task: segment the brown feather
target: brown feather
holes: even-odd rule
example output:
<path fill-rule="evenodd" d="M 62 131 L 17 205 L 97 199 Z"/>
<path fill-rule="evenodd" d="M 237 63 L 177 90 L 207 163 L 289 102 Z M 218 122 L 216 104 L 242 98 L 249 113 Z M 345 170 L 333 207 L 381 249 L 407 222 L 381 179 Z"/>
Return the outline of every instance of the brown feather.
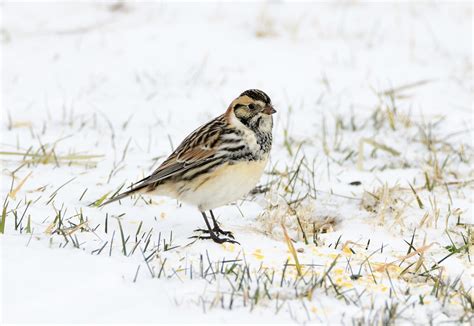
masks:
<path fill-rule="evenodd" d="M 182 142 L 174 152 L 149 176 L 141 180 L 132 186 L 131 192 L 142 189 L 150 185 L 153 188 L 164 180 L 184 173 L 194 166 L 198 165 L 204 161 L 212 158 L 216 152 L 222 132 L 227 122 L 223 114 L 215 119 L 197 129 L 186 138 Z"/>

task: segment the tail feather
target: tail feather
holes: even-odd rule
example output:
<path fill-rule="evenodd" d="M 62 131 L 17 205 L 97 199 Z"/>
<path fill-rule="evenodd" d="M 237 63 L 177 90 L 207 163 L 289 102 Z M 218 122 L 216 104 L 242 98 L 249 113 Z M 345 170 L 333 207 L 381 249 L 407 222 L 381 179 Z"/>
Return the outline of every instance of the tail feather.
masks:
<path fill-rule="evenodd" d="M 142 187 L 138 187 L 140 188 L 134 188 L 125 192 L 122 193 L 104 202 L 98 206 L 100 208 L 104 206 L 109 204 L 127 197 L 133 194 L 138 192 L 144 188 Z"/>
<path fill-rule="evenodd" d="M 99 208 L 119 200 L 129 196 L 135 193 L 142 191 L 150 185 L 149 178 L 151 177 L 147 177 L 135 183 L 130 186 L 131 189 L 120 194 L 104 202 L 100 205 L 98 206 Z"/>

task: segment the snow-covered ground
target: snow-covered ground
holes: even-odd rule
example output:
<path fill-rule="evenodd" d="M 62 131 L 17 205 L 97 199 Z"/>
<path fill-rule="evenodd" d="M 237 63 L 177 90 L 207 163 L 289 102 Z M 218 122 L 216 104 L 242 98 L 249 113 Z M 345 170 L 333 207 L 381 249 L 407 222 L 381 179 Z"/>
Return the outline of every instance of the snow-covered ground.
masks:
<path fill-rule="evenodd" d="M 282 322 L 347 324 L 402 323 L 471 323 L 473 306 L 471 251 L 473 240 L 473 121 L 472 4 L 361 4 L 349 1 L 330 4 L 262 3 L 23 3 L 2 3 L 2 26 L 0 33 L 2 64 L 1 141 L 0 145 L 2 210 L 0 220 L 1 322 Z M 188 239 L 203 222 L 198 210 L 167 198 L 133 197 L 100 209 L 95 204 L 152 171 L 189 132 L 221 113 L 241 91 L 258 87 L 270 95 L 277 109 L 272 157 L 258 191 L 241 201 L 215 210 L 223 228 L 232 230 L 241 246 Z"/>

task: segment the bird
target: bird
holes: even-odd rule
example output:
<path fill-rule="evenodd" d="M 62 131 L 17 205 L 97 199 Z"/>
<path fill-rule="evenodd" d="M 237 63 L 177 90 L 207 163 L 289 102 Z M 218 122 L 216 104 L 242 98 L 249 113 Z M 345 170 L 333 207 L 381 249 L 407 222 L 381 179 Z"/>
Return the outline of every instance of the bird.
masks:
<path fill-rule="evenodd" d="M 207 229 L 196 229 L 208 235 L 193 236 L 200 239 L 211 239 L 217 243 L 238 243 L 231 232 L 222 230 L 216 220 L 212 210 L 240 199 L 254 188 L 262 175 L 269 158 L 272 144 L 273 115 L 276 111 L 269 96 L 263 91 L 256 89 L 247 89 L 232 101 L 224 113 L 196 129 L 184 139 L 181 143 L 163 162 L 158 168 L 148 176 L 132 184 L 128 190 L 111 198 L 100 206 L 106 205 L 134 194 L 145 194 L 167 196 L 197 207 L 203 217 Z M 213 223 L 212 227 L 206 211 L 210 214 Z"/>

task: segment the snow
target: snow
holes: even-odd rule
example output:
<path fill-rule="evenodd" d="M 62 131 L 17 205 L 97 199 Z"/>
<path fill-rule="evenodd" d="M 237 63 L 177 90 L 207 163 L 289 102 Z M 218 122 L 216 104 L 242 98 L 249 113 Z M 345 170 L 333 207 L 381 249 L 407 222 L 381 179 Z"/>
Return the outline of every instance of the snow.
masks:
<path fill-rule="evenodd" d="M 468 250 L 472 249 L 473 152 L 472 4 L 353 3 L 148 3 L 8 3 L 2 4 L 2 45 L 1 192 L 6 208 L 5 234 L 0 235 L 1 257 L 1 323 L 186 322 L 378 323 L 390 317 L 386 307 L 395 307 L 395 322 L 467 324 L 472 315 L 462 291 L 472 298 L 472 267 Z M 248 88 L 260 88 L 270 95 L 276 108 L 272 157 L 260 184 L 271 186 L 269 191 L 214 210 L 223 229 L 232 231 L 241 245 L 220 245 L 204 240 L 192 242 L 193 230 L 204 226 L 198 210 L 164 197 L 134 197 L 99 209 L 89 204 L 150 173 L 189 132 L 221 113 L 238 94 Z M 298 278 L 293 255 L 285 239 L 282 223 L 292 239 L 307 278 Z M 434 291 L 434 279 L 419 274 L 437 265 L 429 274 L 447 284 L 460 277 L 453 286 Z M 425 175 L 439 181 L 431 192 L 427 190 Z M 450 236 L 460 251 L 439 262 L 449 254 Z M 308 240 L 306 245 L 297 217 L 305 224 Z M 312 222 L 324 229 L 312 239 Z M 5 151 L 38 155 L 29 157 L 5 155 Z M 77 154 L 103 156 L 79 160 Z M 408 246 L 413 235 L 417 254 Z M 124 255 L 120 228 L 127 242 Z M 411 185 L 424 205 L 420 209 Z M 393 98 L 381 94 L 394 88 Z M 56 223 L 59 213 L 64 225 Z M 54 148 L 54 154 L 40 156 Z M 298 174 L 293 173 L 302 161 Z"/>

